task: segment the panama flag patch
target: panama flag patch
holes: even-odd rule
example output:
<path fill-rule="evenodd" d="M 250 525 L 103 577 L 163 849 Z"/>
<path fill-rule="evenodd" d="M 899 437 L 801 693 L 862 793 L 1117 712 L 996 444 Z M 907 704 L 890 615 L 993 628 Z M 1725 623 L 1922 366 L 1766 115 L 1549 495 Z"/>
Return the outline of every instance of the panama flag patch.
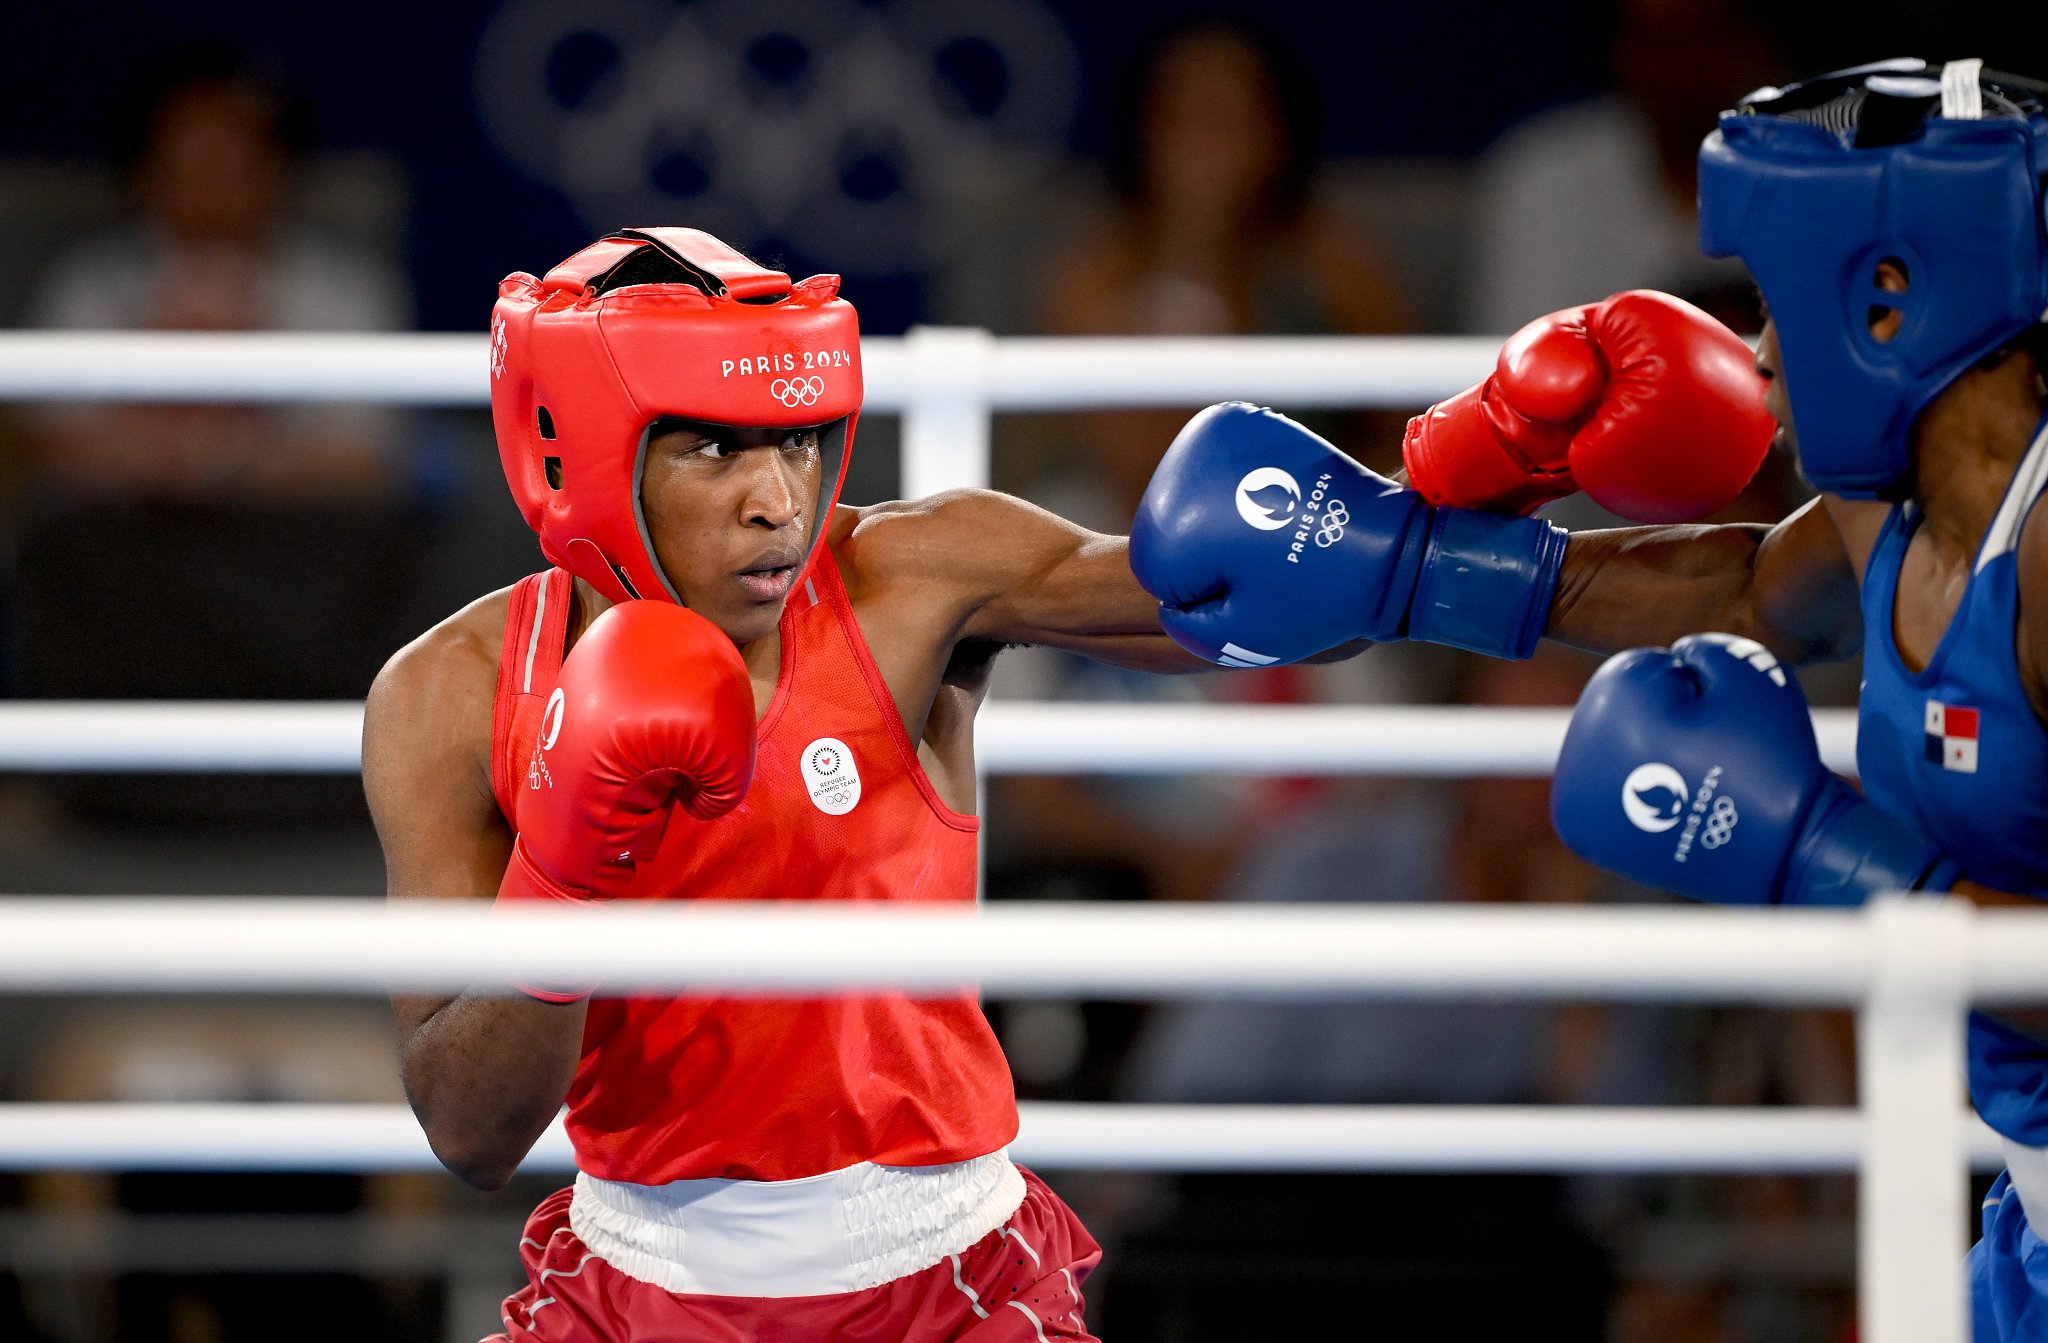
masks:
<path fill-rule="evenodd" d="M 1925 713 L 1925 759 L 1953 772 L 1976 773 L 1978 761 L 1979 712 L 1976 708 L 1948 705 L 1929 699 Z"/>

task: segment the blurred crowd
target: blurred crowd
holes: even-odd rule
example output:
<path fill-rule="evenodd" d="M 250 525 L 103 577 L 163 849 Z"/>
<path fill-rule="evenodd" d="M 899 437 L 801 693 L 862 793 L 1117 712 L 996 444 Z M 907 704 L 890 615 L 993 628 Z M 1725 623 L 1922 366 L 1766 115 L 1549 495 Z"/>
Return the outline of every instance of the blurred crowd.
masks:
<path fill-rule="evenodd" d="M 1071 159 L 1026 202 L 1000 201 L 921 277 L 922 319 L 1055 335 L 1504 333 L 1549 310 L 1642 285 L 1685 295 L 1746 332 L 1758 322 L 1744 274 L 1698 256 L 1692 214 L 1693 151 L 1716 111 L 1742 90 L 1790 74 L 1774 34 L 1734 0 L 1618 0 L 1609 19 L 1609 88 L 1520 119 L 1471 162 L 1332 161 L 1296 33 L 1244 13 L 1180 17 L 1135 40 L 1101 116 L 1099 159 Z M 504 492 L 482 415 L 367 406 L 8 406 L 0 433 L 0 694 L 34 698 L 355 699 L 396 646 L 454 607 L 540 563 Z M 1358 1176 L 1061 1177 L 1051 1174 L 1110 1250 L 1090 1289 L 1092 1322 L 1123 1341 L 1317 1337 L 1332 1318 L 1400 1336 L 1770 1343 L 1851 1338 L 1852 1188 L 1829 1180 Z M 324 145 L 317 110 L 265 52 L 225 43 L 164 53 L 109 111 L 105 161 L 75 166 L 73 205 L 27 260 L 5 317 L 42 330 L 393 331 L 413 323 L 406 183 L 390 157 Z M 1830 1014 L 1508 1002 L 1271 1004 L 991 1003 L 1025 1098 L 1202 1102 L 1848 1104 L 1855 1095 L 1848 1027 Z M 530 1184 L 487 1198 L 437 1178 L 50 1176 L 0 1185 L 0 1337 L 209 1343 L 275 1335 L 434 1339 L 492 1326 Z M 1544 781 L 1137 777 L 997 779 L 988 798 L 989 899 L 1639 903 L 1659 899 L 1578 863 L 1551 834 Z M 382 871 L 353 778 L 0 777 L 0 888 L 18 892 L 379 893 Z M 4 1001 L 0 1080 L 11 1097 L 44 1100 L 399 1100 L 382 1005 Z M 1569 706 L 1593 664 L 1557 649 L 1517 666 L 1398 646 L 1344 664 L 1157 680 L 1034 649 L 1004 655 L 995 693 L 1014 698 Z M 1187 409 L 1000 420 L 995 483 L 1092 527 L 1118 533 Z M 1300 417 L 1376 470 L 1396 470 L 1403 414 L 1317 414 Z M 1804 497 L 1796 475 L 1775 461 L 1727 516 L 1773 521 Z M 891 493 L 892 433 L 864 422 L 853 503 Z M 331 1266 L 271 1253 L 236 1217 L 287 1214 Z M 174 1252 L 178 1226 L 222 1248 L 218 1264 Z M 1568 501 L 1559 521 L 1602 526 L 1598 511 Z"/>

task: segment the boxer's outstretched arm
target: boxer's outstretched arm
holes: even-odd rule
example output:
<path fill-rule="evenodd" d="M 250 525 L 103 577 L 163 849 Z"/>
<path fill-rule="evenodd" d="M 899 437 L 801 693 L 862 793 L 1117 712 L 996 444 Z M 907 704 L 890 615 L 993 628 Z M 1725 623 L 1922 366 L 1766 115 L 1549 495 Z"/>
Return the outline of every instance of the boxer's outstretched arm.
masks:
<path fill-rule="evenodd" d="M 1775 525 L 1680 525 L 1581 532 L 1571 535 L 1547 630 L 1549 638 L 1603 654 L 1649 644 L 1670 644 L 1687 634 L 1715 630 L 1758 639 L 1786 662 L 1799 663 L 1846 658 L 1860 649 L 1859 569 L 1885 505 L 1845 505 L 1816 499 Z"/>
<path fill-rule="evenodd" d="M 1129 566 L 1127 538 L 1094 533 L 1020 498 L 983 490 L 954 490 L 921 500 L 869 508 L 848 542 L 865 564 L 881 569 L 869 556 L 886 549 L 886 573 L 893 586 L 928 588 L 933 605 L 957 613 L 957 639 L 1056 647 L 1107 662 L 1153 672 L 1211 672 L 1215 667 L 1180 648 L 1161 630 L 1158 601 L 1140 587 Z"/>
<path fill-rule="evenodd" d="M 489 769 L 496 650 L 493 641 L 463 627 L 474 607 L 399 652 L 379 675 L 367 699 L 363 779 L 385 856 L 389 898 L 490 900 L 497 894 L 513 839 L 492 798 Z M 484 1189 L 500 1188 L 559 1110 L 579 1058 L 585 1013 L 584 1003 L 552 1004 L 503 988 L 494 993 L 470 990 L 454 996 L 395 996 L 403 1085 L 437 1157 L 464 1181 Z"/>

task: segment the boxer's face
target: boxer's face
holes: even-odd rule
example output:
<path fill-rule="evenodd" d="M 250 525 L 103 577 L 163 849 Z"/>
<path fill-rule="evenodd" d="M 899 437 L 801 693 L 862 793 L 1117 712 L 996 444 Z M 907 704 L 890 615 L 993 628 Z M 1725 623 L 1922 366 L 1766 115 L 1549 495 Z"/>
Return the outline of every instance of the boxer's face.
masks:
<path fill-rule="evenodd" d="M 757 429 L 693 424 L 654 435 L 648 442 L 642 482 L 642 505 L 657 561 L 686 606 L 714 622 L 741 647 L 772 634 L 808 547 L 821 483 L 820 435 L 817 429 Z"/>
<path fill-rule="evenodd" d="M 1759 340 L 1755 362 L 1757 370 L 1767 381 L 1766 406 L 1780 426 L 1772 445 L 1781 450 L 1796 451 L 1796 435 L 1775 324 L 1765 308 L 1766 318 Z M 1866 315 L 1872 335 L 1881 342 L 1888 342 L 1896 336 L 1904 316 L 1898 309 L 1873 306 Z M 1877 266 L 1876 279 L 1879 287 L 1887 292 L 1904 293 L 1910 280 L 1903 268 L 1891 261 L 1883 261 Z"/>
<path fill-rule="evenodd" d="M 1780 369 L 1780 355 L 1775 324 L 1767 316 L 1756 349 L 1755 366 L 1766 381 L 1766 407 L 1777 422 L 1778 428 L 1772 442 L 1773 449 L 1791 452 L 1796 451 L 1796 439 L 1793 429 L 1789 399 Z"/>

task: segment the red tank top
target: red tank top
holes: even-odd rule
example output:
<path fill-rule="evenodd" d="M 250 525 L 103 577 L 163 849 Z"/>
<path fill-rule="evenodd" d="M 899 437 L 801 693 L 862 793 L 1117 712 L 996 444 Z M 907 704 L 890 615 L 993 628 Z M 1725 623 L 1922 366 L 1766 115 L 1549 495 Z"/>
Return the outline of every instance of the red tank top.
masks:
<path fill-rule="evenodd" d="M 1008 1066 L 973 994 L 920 999 L 890 993 L 803 1001 L 744 998 L 595 999 L 590 1003 L 581 1061 L 568 1097 L 567 1126 L 581 1169 L 600 1178 L 649 1184 L 704 1177 L 786 1181 L 856 1164 L 935 1165 L 988 1154 L 1014 1139 L 1018 1118 Z M 626 894 L 632 898 L 972 902 L 976 883 L 978 821 L 948 809 L 936 796 L 863 639 L 829 549 L 823 546 L 791 594 L 780 624 L 781 666 L 772 701 L 757 727 L 758 765 L 748 796 L 731 814 L 707 823 L 675 813 L 654 862 L 643 865 Z M 493 788 L 507 818 L 562 660 L 573 580 L 558 569 L 524 579 L 514 588 L 500 663 L 494 714 Z"/>

